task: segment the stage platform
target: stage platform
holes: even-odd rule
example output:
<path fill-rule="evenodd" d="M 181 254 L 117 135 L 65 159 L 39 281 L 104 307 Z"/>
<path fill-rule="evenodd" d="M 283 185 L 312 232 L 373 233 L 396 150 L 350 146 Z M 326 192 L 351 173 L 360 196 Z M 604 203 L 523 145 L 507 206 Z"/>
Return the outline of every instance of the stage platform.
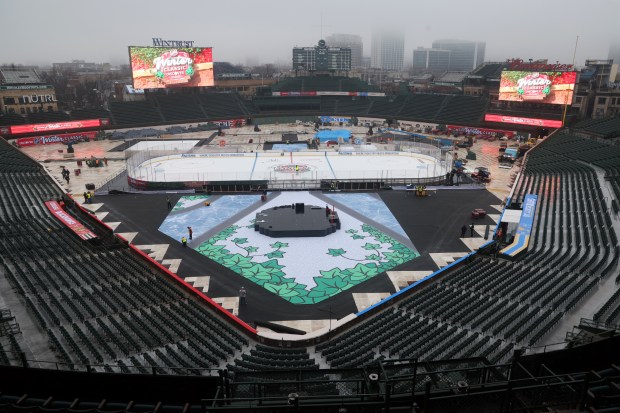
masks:
<path fill-rule="evenodd" d="M 279 206 L 257 212 L 254 224 L 254 229 L 262 234 L 273 238 L 294 237 L 323 237 L 333 233 L 340 229 L 341 225 L 337 213 L 325 207 L 297 203 Z"/>

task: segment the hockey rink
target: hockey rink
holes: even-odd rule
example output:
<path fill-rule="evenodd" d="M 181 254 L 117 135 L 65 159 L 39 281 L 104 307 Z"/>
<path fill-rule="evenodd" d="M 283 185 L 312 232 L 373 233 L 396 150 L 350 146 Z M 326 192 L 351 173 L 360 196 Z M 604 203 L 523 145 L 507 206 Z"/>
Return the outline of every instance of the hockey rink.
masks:
<path fill-rule="evenodd" d="M 231 153 L 179 154 L 153 158 L 136 165 L 127 164 L 129 177 L 142 181 L 159 182 L 213 181 L 292 180 L 311 180 L 388 179 L 394 178 L 405 179 L 419 179 L 442 176 L 448 172 L 446 163 L 431 156 L 408 152 L 290 152 L 276 153 L 263 152 L 259 153 Z"/>

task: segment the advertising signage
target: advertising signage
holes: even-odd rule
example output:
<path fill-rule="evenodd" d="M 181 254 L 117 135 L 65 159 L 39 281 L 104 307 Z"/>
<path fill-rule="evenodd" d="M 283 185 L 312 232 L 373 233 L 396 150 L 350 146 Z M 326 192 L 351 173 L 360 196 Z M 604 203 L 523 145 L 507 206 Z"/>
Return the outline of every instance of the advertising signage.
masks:
<path fill-rule="evenodd" d="M 209 86 L 214 86 L 212 48 L 184 47 L 175 48 L 157 47 L 140 47 L 130 46 L 129 51 L 133 82 L 133 88 L 140 89 Z"/>
<path fill-rule="evenodd" d="M 509 138 L 513 137 L 517 134 L 513 131 L 510 131 L 494 129 L 483 128 L 473 127 L 454 125 L 446 125 L 446 129 L 450 134 L 457 133 L 463 135 L 493 136 L 503 135 Z"/>
<path fill-rule="evenodd" d="M 98 238 L 97 235 L 92 232 L 87 228 L 75 219 L 68 213 L 67 213 L 59 203 L 55 201 L 46 201 L 45 204 L 48 209 L 54 216 L 83 240 L 89 240 Z"/>
<path fill-rule="evenodd" d="M 499 101 L 511 101 L 565 105 L 572 103 L 574 88 L 576 81 L 576 72 L 542 72 L 520 71 L 503 71 L 501 77 L 499 93 Z"/>
<path fill-rule="evenodd" d="M 492 122 L 506 123 L 522 125 L 527 126 L 546 127 L 553 128 L 562 128 L 562 121 L 556 120 L 534 118 L 518 117 L 501 115 L 497 114 L 485 114 L 485 121 Z"/>
<path fill-rule="evenodd" d="M 14 135 L 19 134 L 43 132 L 89 128 L 93 128 L 108 125 L 108 119 L 91 119 L 89 120 L 67 121 L 42 124 L 31 124 L 11 126 L 0 128 L 0 133 Z"/>
<path fill-rule="evenodd" d="M 15 143 L 16 143 L 18 147 L 24 147 L 38 145 L 43 145 L 60 143 L 83 142 L 96 139 L 97 132 L 92 132 L 88 132 L 65 134 L 59 134 L 46 136 L 42 136 L 23 138 L 16 139 Z"/>

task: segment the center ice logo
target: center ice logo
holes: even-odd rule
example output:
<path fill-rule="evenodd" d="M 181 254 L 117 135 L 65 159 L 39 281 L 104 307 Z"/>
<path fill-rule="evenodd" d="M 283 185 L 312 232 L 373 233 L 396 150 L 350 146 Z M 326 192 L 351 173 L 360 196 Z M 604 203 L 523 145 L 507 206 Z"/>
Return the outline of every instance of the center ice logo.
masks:
<path fill-rule="evenodd" d="M 284 165 L 279 165 L 275 167 L 274 166 L 274 171 L 278 173 L 299 173 L 310 172 L 312 168 L 308 165 L 304 164 L 286 164 Z"/>

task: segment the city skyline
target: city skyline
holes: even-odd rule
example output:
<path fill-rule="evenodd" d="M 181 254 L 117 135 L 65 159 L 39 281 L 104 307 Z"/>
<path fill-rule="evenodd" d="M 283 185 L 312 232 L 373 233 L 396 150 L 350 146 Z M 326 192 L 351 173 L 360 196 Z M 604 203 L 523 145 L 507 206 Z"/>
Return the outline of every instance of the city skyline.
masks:
<path fill-rule="evenodd" d="M 333 34 L 347 33 L 361 36 L 366 56 L 370 55 L 372 33 L 383 29 L 400 30 L 404 32 L 404 60 L 406 67 L 411 65 L 413 50 L 419 47 L 428 47 L 437 39 L 454 38 L 486 43 L 486 61 L 503 61 L 509 58 L 540 59 L 572 64 L 577 35 L 579 39 L 575 60 L 576 66 L 583 65 L 585 59 L 605 59 L 616 36 L 614 16 L 620 12 L 620 2 L 612 0 L 597 0 L 596 5 L 601 12 L 585 24 L 579 10 L 579 1 L 566 0 L 561 7 L 528 0 L 523 0 L 513 14 L 506 15 L 504 8 L 491 0 L 479 0 L 475 5 L 447 0 L 440 6 L 430 4 L 408 5 L 395 0 L 388 0 L 378 5 L 365 0 L 332 2 L 318 0 L 306 11 L 299 12 L 298 5 L 280 0 L 267 0 L 259 6 L 240 7 L 224 3 L 209 3 L 187 0 L 183 9 L 191 12 L 168 15 L 144 0 L 122 3 L 117 0 L 85 4 L 76 0 L 57 0 L 50 2 L 38 2 L 36 9 L 23 2 L 4 2 L 0 7 L 3 16 L 5 32 L 16 34 L 0 38 L 1 64 L 47 65 L 76 59 L 100 63 L 128 64 L 127 45 L 152 45 L 152 38 L 194 41 L 194 46 L 214 47 L 214 60 L 244 64 L 249 56 L 260 64 L 289 62 L 291 47 L 310 45 Z M 32 28 L 45 28 L 45 37 L 37 30 L 24 30 L 25 23 Z"/>

